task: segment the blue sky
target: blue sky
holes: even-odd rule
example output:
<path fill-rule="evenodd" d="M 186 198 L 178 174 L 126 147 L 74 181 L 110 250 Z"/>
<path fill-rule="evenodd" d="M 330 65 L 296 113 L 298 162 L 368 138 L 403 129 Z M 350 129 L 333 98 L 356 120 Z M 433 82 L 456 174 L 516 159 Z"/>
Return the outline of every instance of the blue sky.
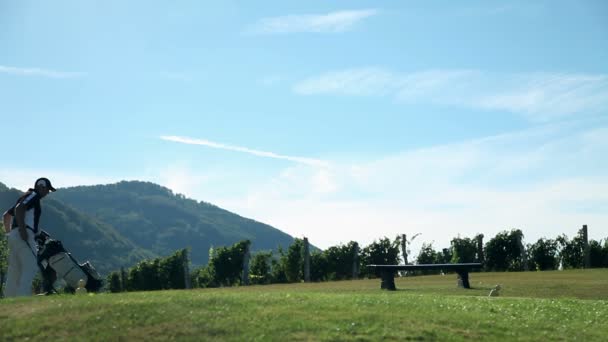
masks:
<path fill-rule="evenodd" d="M 585 223 L 593 239 L 608 238 L 608 5 L 603 1 L 393 1 L 219 2 L 185 1 L 174 3 L 151 1 L 0 1 L 0 117 L 4 124 L 0 139 L 5 147 L 0 182 L 25 190 L 39 175 L 46 175 L 59 187 L 137 179 L 159 183 L 195 199 L 206 201 L 274 226 L 324 248 L 353 240 L 366 244 L 382 236 L 422 233 L 413 246 L 414 251 L 425 240 L 438 248 L 447 247 L 452 236 L 470 237 L 483 232 L 488 239 L 504 229 L 522 228 L 527 242 L 564 233 L 571 237 Z"/>

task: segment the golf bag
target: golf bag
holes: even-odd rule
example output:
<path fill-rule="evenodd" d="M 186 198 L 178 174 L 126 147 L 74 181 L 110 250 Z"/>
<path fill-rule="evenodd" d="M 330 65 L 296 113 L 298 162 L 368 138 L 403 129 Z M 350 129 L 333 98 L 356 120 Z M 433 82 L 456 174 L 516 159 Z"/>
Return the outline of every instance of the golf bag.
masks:
<path fill-rule="evenodd" d="M 89 261 L 80 264 L 72 257 L 71 253 L 67 252 L 59 240 L 51 239 L 44 231 L 45 236 L 39 238 L 38 263 L 42 273 L 44 290 L 48 293 L 55 291 L 53 285 L 57 279 L 63 279 L 71 289 L 77 289 L 80 279 L 84 280 L 86 288 L 88 292 L 95 292 L 99 291 L 102 285 L 102 278 Z"/>

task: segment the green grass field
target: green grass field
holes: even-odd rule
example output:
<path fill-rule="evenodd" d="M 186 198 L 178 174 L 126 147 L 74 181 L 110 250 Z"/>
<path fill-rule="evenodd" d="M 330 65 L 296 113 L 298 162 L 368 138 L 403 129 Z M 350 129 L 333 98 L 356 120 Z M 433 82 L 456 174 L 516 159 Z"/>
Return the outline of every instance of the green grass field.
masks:
<path fill-rule="evenodd" d="M 379 279 L 322 283 L 261 286 L 76 296 L 67 295 L 0 300 L 0 340 L 80 340 L 84 341 L 213 340 L 257 341 L 346 340 L 365 341 L 388 340 L 466 340 L 605 341 L 608 337 L 608 269 L 571 271 L 496 273 L 470 273 L 471 290 L 456 288 L 456 275 L 396 278 L 397 292 L 381 291 Z M 500 297 L 486 297 L 495 283 L 503 286 Z"/>

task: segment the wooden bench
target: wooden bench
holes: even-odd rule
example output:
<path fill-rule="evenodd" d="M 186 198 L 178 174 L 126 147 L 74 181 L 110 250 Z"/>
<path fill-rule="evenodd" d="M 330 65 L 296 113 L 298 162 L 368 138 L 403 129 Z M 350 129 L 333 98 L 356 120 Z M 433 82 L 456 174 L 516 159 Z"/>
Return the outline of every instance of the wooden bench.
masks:
<path fill-rule="evenodd" d="M 381 283 L 381 289 L 389 290 L 393 291 L 396 290 L 394 279 L 396 271 L 403 270 L 434 270 L 455 271 L 458 275 L 458 286 L 460 287 L 469 289 L 470 287 L 468 274 L 470 270 L 481 268 L 482 264 L 480 263 L 453 263 L 451 264 L 429 264 L 407 265 L 367 265 L 367 267 L 380 270 L 382 282 Z"/>

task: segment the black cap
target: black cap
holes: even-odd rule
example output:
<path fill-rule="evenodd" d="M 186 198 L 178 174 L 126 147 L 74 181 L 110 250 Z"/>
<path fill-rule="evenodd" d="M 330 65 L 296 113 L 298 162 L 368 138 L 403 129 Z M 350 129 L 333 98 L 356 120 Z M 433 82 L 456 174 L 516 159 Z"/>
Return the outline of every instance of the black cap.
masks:
<path fill-rule="evenodd" d="M 52 186 L 52 185 L 49 179 L 47 178 L 42 177 L 42 178 L 37 179 L 35 183 L 35 187 L 40 186 L 42 186 L 48 188 L 50 192 L 51 191 L 53 192 L 57 190 Z"/>

